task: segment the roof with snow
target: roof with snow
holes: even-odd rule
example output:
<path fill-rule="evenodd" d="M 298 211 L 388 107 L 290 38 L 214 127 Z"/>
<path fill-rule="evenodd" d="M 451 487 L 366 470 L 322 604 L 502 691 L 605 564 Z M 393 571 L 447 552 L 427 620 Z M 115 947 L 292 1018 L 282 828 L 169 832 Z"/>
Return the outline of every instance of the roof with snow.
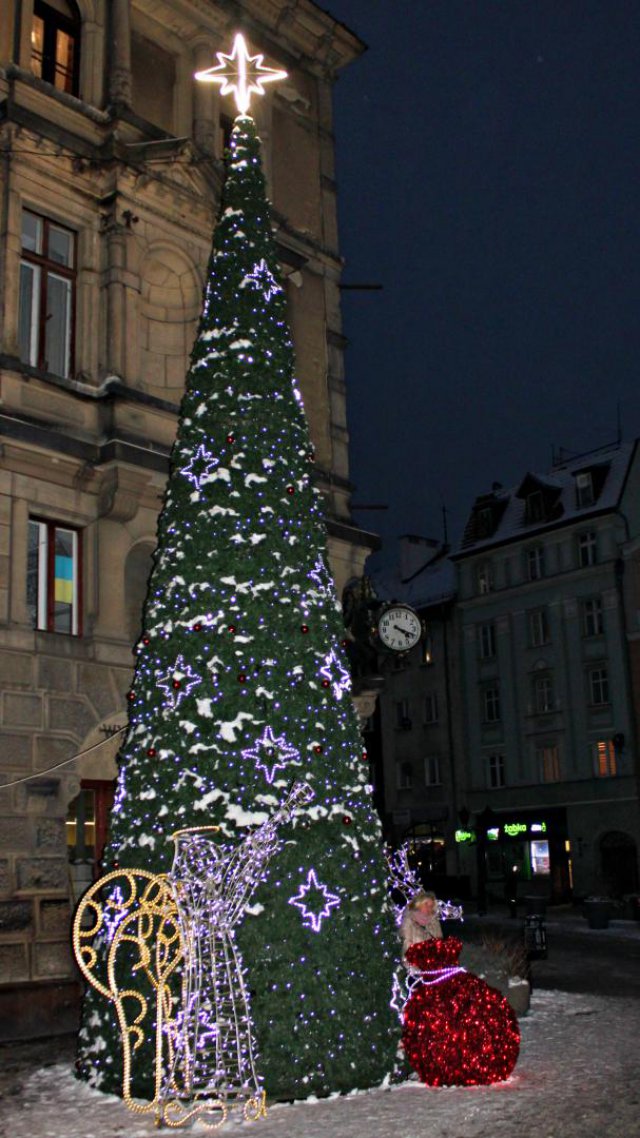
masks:
<path fill-rule="evenodd" d="M 413 564 L 409 571 L 400 564 L 389 565 L 381 554 L 373 554 L 367 561 L 366 572 L 373 585 L 377 597 L 384 602 L 394 601 L 406 604 L 418 610 L 451 600 L 455 593 L 455 569 L 448 556 L 449 546 L 435 542 L 424 542 L 423 557 L 419 556 L 420 550 L 413 550 Z"/>
<path fill-rule="evenodd" d="M 478 497 L 469 516 L 460 545 L 451 556 L 456 559 L 486 548 L 525 538 L 564 525 L 614 510 L 620 503 L 638 440 L 630 443 L 618 443 L 560 461 L 544 474 L 528 471 L 519 484 L 508 491 L 497 485 L 492 492 Z"/>

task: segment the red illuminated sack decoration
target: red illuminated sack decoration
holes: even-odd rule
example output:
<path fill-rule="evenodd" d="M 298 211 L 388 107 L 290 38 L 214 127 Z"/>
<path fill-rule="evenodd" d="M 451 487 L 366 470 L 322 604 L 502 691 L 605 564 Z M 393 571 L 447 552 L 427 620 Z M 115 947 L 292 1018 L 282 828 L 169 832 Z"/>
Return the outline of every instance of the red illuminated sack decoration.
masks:
<path fill-rule="evenodd" d="M 422 973 L 404 1007 L 402 1042 L 409 1062 L 422 1081 L 431 1086 L 488 1084 L 508 1079 L 519 1055 L 520 1033 L 515 1013 L 501 993 L 478 977 L 461 969 L 458 962 L 463 942 L 451 937 L 444 940 L 429 940 L 410 946 L 406 953 L 406 961 Z"/>

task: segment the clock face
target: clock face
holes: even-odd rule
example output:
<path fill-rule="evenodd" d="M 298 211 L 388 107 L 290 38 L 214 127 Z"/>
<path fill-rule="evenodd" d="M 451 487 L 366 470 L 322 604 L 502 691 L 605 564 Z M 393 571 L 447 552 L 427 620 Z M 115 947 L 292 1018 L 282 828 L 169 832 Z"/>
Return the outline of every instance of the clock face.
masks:
<path fill-rule="evenodd" d="M 388 648 L 394 651 L 407 651 L 416 645 L 420 639 L 422 631 L 420 619 L 414 611 L 407 606 L 395 605 L 384 610 L 378 622 L 378 633 L 383 644 Z"/>

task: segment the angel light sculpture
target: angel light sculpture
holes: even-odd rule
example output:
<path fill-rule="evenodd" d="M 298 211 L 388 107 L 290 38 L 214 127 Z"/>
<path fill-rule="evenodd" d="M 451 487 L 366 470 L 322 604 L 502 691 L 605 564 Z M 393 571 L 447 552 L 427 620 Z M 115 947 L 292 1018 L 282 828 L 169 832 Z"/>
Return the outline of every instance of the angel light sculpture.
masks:
<path fill-rule="evenodd" d="M 313 793 L 306 784 L 296 784 L 273 815 L 235 847 L 215 841 L 216 826 L 180 830 L 173 834 L 175 849 L 172 871 L 159 877 L 138 869 L 119 869 L 101 878 L 85 894 L 74 917 L 73 940 L 76 959 L 85 979 L 114 1004 L 123 1048 L 123 1099 L 135 1113 L 154 1113 L 157 1121 L 175 1129 L 196 1118 L 211 1129 L 225 1121 L 231 1106 L 241 1105 L 245 1120 L 255 1120 L 266 1114 L 265 1095 L 256 1067 L 256 1052 L 244 969 L 233 934 L 281 841 L 279 828 L 290 819 L 297 805 L 309 800 Z M 136 1052 L 152 1032 L 155 1036 L 153 1095 L 151 1102 L 136 1101 L 131 1094 L 132 1066 Z"/>

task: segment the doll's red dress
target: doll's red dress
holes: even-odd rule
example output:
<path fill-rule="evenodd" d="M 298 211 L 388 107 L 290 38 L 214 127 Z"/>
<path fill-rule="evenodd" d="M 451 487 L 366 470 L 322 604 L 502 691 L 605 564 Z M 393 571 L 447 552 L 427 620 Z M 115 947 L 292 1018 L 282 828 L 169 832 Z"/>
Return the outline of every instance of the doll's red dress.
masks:
<path fill-rule="evenodd" d="M 402 1041 L 408 1060 L 423 1082 L 433 1086 L 487 1084 L 508 1079 L 519 1055 L 520 1033 L 515 1013 L 501 993 L 473 974 L 465 971 L 458 964 L 462 943 L 458 938 L 451 937 L 442 940 L 432 939 L 409 946 L 405 958 L 411 966 L 411 993 L 404 1007 Z"/>

